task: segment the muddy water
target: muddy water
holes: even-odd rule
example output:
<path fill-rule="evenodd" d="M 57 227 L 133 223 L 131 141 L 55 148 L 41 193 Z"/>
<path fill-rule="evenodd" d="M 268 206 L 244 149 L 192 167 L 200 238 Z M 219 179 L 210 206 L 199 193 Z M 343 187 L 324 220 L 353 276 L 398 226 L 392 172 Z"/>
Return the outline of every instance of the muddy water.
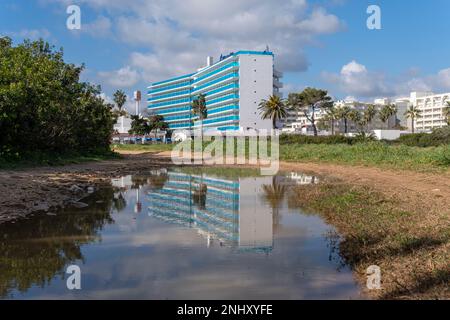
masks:
<path fill-rule="evenodd" d="M 339 240 L 333 228 L 311 213 L 305 214 L 300 208 L 290 207 L 291 190 L 297 185 L 318 183 L 318 179 L 298 173 L 287 173 L 272 177 L 260 177 L 249 174 L 238 174 L 224 170 L 217 173 L 188 172 L 159 170 L 144 176 L 128 176 L 111 181 L 111 186 L 102 189 L 82 201 L 86 204 L 11 224 L 0 225 L 0 298 L 19 299 L 314 299 L 357 299 L 362 297 L 349 269 L 340 258 L 338 248 Z M 66 282 L 75 283 L 66 270 L 71 265 L 79 265 L 81 272 L 81 290 L 69 290 Z"/>

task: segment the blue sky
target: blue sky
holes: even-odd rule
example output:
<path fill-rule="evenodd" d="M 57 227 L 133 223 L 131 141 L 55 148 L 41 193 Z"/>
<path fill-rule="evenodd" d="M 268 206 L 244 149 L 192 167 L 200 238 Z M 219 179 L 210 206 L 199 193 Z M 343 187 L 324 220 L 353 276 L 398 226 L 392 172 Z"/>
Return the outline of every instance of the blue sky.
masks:
<path fill-rule="evenodd" d="M 107 96 L 119 88 L 130 94 L 136 89 L 144 90 L 150 82 L 194 71 L 205 63 L 207 55 L 219 56 L 230 51 L 264 49 L 268 44 L 275 54 L 277 67 L 285 73 L 285 92 L 300 90 L 308 85 L 328 89 L 335 98 L 353 97 L 363 100 L 370 100 L 377 97 L 394 97 L 406 95 L 412 90 L 450 91 L 450 18 L 450 0 L 419 1 L 395 0 L 287 0 L 283 1 L 261 0 L 127 0 L 0 0 L 0 35 L 9 35 L 17 44 L 24 39 L 42 37 L 57 47 L 64 47 L 66 61 L 78 64 L 86 63 L 84 79 L 101 85 Z M 79 4 L 82 14 L 82 30 L 68 30 L 66 26 L 67 14 L 66 9 L 69 4 Z M 382 30 L 370 30 L 366 27 L 367 7 L 373 3 L 381 8 Z"/>

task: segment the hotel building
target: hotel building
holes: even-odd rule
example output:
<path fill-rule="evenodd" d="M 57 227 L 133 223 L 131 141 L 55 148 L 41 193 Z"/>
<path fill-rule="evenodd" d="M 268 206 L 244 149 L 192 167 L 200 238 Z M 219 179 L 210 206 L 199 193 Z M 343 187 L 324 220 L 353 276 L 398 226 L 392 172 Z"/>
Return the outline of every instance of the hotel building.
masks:
<path fill-rule="evenodd" d="M 260 101 L 274 94 L 280 95 L 282 73 L 274 69 L 274 53 L 266 51 L 239 51 L 220 58 L 215 64 L 212 57 L 208 57 L 206 66 L 194 73 L 154 83 L 148 89 L 148 110 L 150 114 L 162 115 L 172 130 L 180 129 L 199 129 L 201 124 L 197 117 L 192 114 L 192 102 L 201 94 L 206 95 L 207 119 L 202 120 L 204 131 L 243 131 L 253 129 L 272 129 L 272 120 L 262 120 L 258 109 Z"/>
<path fill-rule="evenodd" d="M 305 115 L 303 111 L 291 111 L 285 122 L 283 131 L 288 132 L 295 132 L 309 135 L 313 135 L 313 128 L 311 123 Z M 373 103 L 361 102 L 353 100 L 337 100 L 334 105 L 336 109 L 347 107 L 351 110 L 356 110 L 362 113 L 370 106 L 374 106 L 378 112 L 379 112 L 384 105 L 392 103 L 389 99 L 376 99 Z M 377 114 L 367 126 L 367 130 L 382 129 L 393 129 L 397 124 L 398 120 L 396 115 L 391 116 L 385 123 L 381 122 Z M 325 109 L 318 108 L 315 113 L 316 126 L 319 126 L 320 121 L 328 114 Z M 360 128 L 356 123 L 348 119 L 347 122 L 347 133 L 356 133 Z M 335 120 L 335 133 L 345 133 L 345 125 L 344 120 Z M 330 128 L 321 131 L 318 127 L 319 134 L 324 135 L 330 134 Z M 311 112 L 308 116 L 311 117 Z"/>
<path fill-rule="evenodd" d="M 435 94 L 431 92 L 412 92 L 410 96 L 410 103 L 415 106 L 422 111 L 421 115 L 415 120 L 415 127 L 418 132 L 429 132 L 434 129 L 443 127 L 447 125 L 446 120 L 444 114 L 444 108 L 448 106 L 447 102 L 450 101 L 450 93 L 439 94 Z"/>

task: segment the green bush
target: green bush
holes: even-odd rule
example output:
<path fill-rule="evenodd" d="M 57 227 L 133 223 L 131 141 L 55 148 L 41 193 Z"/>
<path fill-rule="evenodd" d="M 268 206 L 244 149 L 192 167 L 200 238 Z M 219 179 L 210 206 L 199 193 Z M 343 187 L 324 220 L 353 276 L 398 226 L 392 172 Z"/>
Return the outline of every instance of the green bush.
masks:
<path fill-rule="evenodd" d="M 393 142 L 396 144 L 403 144 L 408 146 L 421 147 L 429 147 L 445 145 L 450 145 L 450 126 L 436 129 L 429 134 L 425 133 L 419 133 L 404 135 L 395 141 Z"/>
<path fill-rule="evenodd" d="M 105 103 L 100 96 L 100 87 L 94 86 L 88 83 L 80 82 L 80 75 L 84 67 L 65 63 L 62 50 L 58 51 L 42 40 L 34 42 L 26 41 L 22 44 L 14 47 L 11 40 L 6 37 L 0 39 L 0 158 L 11 161 L 30 158 L 34 155 L 44 154 L 53 155 L 96 153 L 100 150 L 108 153 L 115 118 L 111 111 L 112 106 Z"/>
<path fill-rule="evenodd" d="M 326 144 L 330 145 L 339 144 L 346 144 L 351 145 L 357 143 L 358 139 L 341 135 L 323 136 L 311 136 L 291 134 L 282 134 L 280 137 L 280 144 Z"/>

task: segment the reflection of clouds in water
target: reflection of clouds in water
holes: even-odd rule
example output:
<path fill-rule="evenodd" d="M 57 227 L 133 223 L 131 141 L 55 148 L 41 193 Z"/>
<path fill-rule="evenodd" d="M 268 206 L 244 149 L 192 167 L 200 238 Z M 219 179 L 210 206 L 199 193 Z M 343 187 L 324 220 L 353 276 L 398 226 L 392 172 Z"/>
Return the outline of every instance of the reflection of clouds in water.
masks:
<path fill-rule="evenodd" d="M 125 297 L 143 298 L 244 299 L 250 297 L 258 299 L 289 298 L 301 299 L 306 298 L 359 298 L 350 272 L 336 272 L 336 266 L 328 261 L 329 251 L 322 236 L 325 230 L 323 221 L 319 217 L 298 215 L 298 210 L 282 209 L 280 225 L 275 234 L 276 247 L 268 256 L 255 253 L 237 253 L 226 247 L 204 248 L 201 232 L 186 227 L 182 228 L 146 217 L 138 220 L 139 227 L 128 232 L 104 237 L 105 242 L 120 247 L 123 243 L 127 247 L 132 246 L 139 252 L 126 258 L 128 251 L 115 267 L 116 273 L 105 274 L 99 271 L 109 267 L 106 261 L 101 268 L 97 267 L 89 272 L 98 282 L 97 287 L 105 287 L 109 289 L 90 292 L 91 297 L 118 298 Z M 254 200 L 249 194 L 260 193 L 262 183 L 272 183 L 272 179 L 252 179 L 240 179 L 240 215 L 249 208 Z M 275 181 L 286 185 L 312 183 L 318 181 L 311 177 L 301 175 L 294 180 L 283 178 Z M 267 210 L 270 206 L 260 203 L 257 210 Z"/>
<path fill-rule="evenodd" d="M 155 179 L 140 177 L 129 177 L 116 181 L 127 205 L 118 213 L 113 210 L 115 224 L 106 226 L 101 234 L 102 242 L 83 246 L 85 262 L 82 266 L 82 290 L 76 293 L 66 292 L 64 283 L 54 280 L 52 285 L 40 290 L 35 288 L 29 292 L 29 297 L 56 299 L 69 298 L 116 299 L 250 299 L 359 298 L 359 292 L 347 267 L 337 271 L 337 261 L 329 261 L 330 251 L 325 234 L 331 229 L 317 216 L 302 214 L 300 210 L 287 207 L 287 197 L 280 185 L 290 187 L 299 183 L 314 183 L 318 181 L 310 177 L 298 175 L 296 180 L 291 179 L 292 175 L 260 178 L 220 179 L 205 175 L 196 177 L 209 186 L 205 190 L 205 206 L 194 206 L 197 214 L 211 215 L 209 221 L 214 224 L 214 214 L 233 213 L 237 218 L 233 235 L 238 237 L 220 247 L 218 239 L 214 239 L 208 248 L 206 238 L 213 233 L 203 228 L 191 228 L 174 223 L 168 223 L 148 215 L 147 209 L 155 205 L 155 197 L 148 197 L 148 193 L 164 193 L 160 190 L 168 185 L 175 191 L 191 180 L 175 179 L 170 181 L 168 172 Z M 142 201 L 143 211 L 139 214 L 134 211 L 137 200 Z M 179 209 L 182 198 L 170 199 Z M 238 193 L 236 197 L 223 198 L 229 191 Z M 251 250 L 260 246 L 270 247 L 270 251 Z M 152 188 L 141 184 L 152 181 Z M 136 186 L 140 186 L 139 198 L 137 192 Z M 210 195 L 220 195 L 217 199 Z M 215 211 L 219 206 L 222 211 Z M 233 202 L 228 199 L 239 199 Z"/>
<path fill-rule="evenodd" d="M 270 259 L 252 256 L 241 256 L 231 259 L 225 254 L 221 256 L 216 252 L 206 251 L 202 254 L 194 253 L 190 250 L 183 251 L 176 247 L 153 251 L 151 257 L 124 257 L 116 268 L 116 273 L 105 278 L 105 274 L 98 272 L 97 277 L 99 283 L 95 286 L 103 289 L 96 291 L 89 291 L 90 296 L 112 298 L 130 297 L 143 298 L 162 298 L 223 299 L 227 298 L 240 299 L 251 297 L 256 299 L 293 298 L 297 299 L 308 298 L 342 298 L 357 297 L 355 289 L 351 284 L 352 280 L 348 273 L 337 273 L 332 269 L 309 264 L 308 260 L 298 257 L 287 260 L 274 256 Z M 128 288 L 129 292 L 124 296 L 125 289 L 115 290 L 120 287 Z"/>
<path fill-rule="evenodd" d="M 146 298 L 164 298 L 223 299 L 227 298 L 242 299 L 250 297 L 257 299 L 290 298 L 300 299 L 305 298 L 358 298 L 350 272 L 337 272 L 333 266 L 327 263 L 327 250 L 320 249 L 321 237 L 311 238 L 306 233 L 299 237 L 299 233 L 291 235 L 292 228 L 282 228 L 276 237 L 277 241 L 275 248 L 269 256 L 252 253 L 238 254 L 230 254 L 231 248 L 219 248 L 207 249 L 203 247 L 198 235 L 190 231 L 189 236 L 182 230 L 172 233 L 172 226 L 152 230 L 157 236 L 133 235 L 133 241 L 142 247 L 134 249 L 124 248 L 120 260 L 116 262 L 113 273 L 103 271 L 111 269 L 107 260 L 91 269 L 87 268 L 86 272 L 97 282 L 95 287 L 103 289 L 96 291 L 89 290 L 89 296 L 100 298 L 119 298 L 123 297 Z M 282 231 L 287 230 L 287 235 Z"/>

